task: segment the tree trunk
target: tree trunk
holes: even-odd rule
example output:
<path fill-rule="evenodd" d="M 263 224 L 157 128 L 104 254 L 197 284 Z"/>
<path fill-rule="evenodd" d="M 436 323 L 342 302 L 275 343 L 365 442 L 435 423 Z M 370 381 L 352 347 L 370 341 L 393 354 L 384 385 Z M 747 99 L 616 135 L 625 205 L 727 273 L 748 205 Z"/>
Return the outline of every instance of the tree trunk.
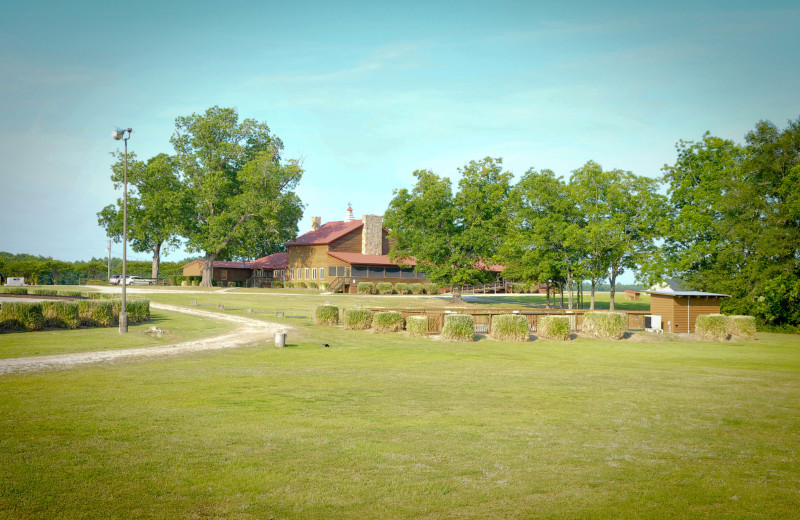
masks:
<path fill-rule="evenodd" d="M 564 309 L 564 283 L 562 282 L 560 282 L 560 308 Z"/>
<path fill-rule="evenodd" d="M 572 280 L 572 276 L 570 272 L 568 272 L 567 275 L 567 281 L 566 281 L 569 292 L 568 303 L 568 309 L 573 309 L 573 293 Z"/>
<path fill-rule="evenodd" d="M 456 285 L 452 286 L 452 299 L 453 303 L 463 303 L 462 294 L 462 289 L 460 285 Z"/>
<path fill-rule="evenodd" d="M 153 257 L 151 274 L 151 278 L 156 279 L 158 278 L 160 263 L 160 251 L 162 246 L 162 242 L 157 242 L 153 248 Z"/>
<path fill-rule="evenodd" d="M 617 268 L 613 265 L 611 266 L 610 287 L 610 308 L 609 306 L 610 311 L 615 311 L 615 282 L 617 275 Z"/>
<path fill-rule="evenodd" d="M 216 258 L 216 254 L 207 254 L 204 259 L 203 271 L 201 285 L 203 287 L 212 287 L 213 269 L 213 263 Z"/>
<path fill-rule="evenodd" d="M 548 309 L 551 307 L 550 302 L 550 290 L 551 288 L 549 283 L 548 282 L 546 289 L 546 308 Z"/>
<path fill-rule="evenodd" d="M 595 279 L 592 279 L 591 282 L 590 308 L 588 309 L 594 311 L 595 307 L 595 297 L 596 283 Z"/>

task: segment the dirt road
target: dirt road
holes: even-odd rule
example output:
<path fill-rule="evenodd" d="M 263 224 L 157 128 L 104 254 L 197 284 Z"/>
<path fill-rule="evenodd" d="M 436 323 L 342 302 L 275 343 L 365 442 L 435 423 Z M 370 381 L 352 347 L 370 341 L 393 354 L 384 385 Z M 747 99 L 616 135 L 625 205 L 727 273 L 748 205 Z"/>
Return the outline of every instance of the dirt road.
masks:
<path fill-rule="evenodd" d="M 150 357 L 176 355 L 191 352 L 239 347 L 267 340 L 272 342 L 276 333 L 289 331 L 291 327 L 282 324 L 272 323 L 240 316 L 179 307 L 165 304 L 151 302 L 151 308 L 183 313 L 236 323 L 238 327 L 231 332 L 217 336 L 169 345 L 105 351 L 4 359 L 0 359 L 0 375 L 10 373 L 43 371 L 41 370 L 70 368 L 79 365 L 116 361 L 136 357 Z"/>

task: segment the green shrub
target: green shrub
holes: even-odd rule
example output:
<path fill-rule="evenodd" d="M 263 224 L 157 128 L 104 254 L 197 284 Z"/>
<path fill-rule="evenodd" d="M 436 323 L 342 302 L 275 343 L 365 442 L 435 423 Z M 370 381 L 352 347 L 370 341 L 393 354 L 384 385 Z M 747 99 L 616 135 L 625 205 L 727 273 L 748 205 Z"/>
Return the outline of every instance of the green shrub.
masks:
<path fill-rule="evenodd" d="M 32 289 L 29 293 L 29 294 L 45 296 L 54 296 L 58 295 L 58 291 L 54 289 Z"/>
<path fill-rule="evenodd" d="M 343 328 L 351 330 L 364 330 L 370 328 L 372 321 L 372 315 L 371 311 L 364 309 L 346 309 L 343 313 Z"/>
<path fill-rule="evenodd" d="M 512 283 L 512 292 L 515 293 L 521 293 L 525 292 L 525 288 L 523 284 L 521 283 Z"/>
<path fill-rule="evenodd" d="M 424 290 L 426 294 L 438 294 L 439 292 L 439 287 L 437 284 L 433 283 L 427 283 L 423 285 Z"/>
<path fill-rule="evenodd" d="M 313 289 L 317 289 L 318 287 L 318 286 L 317 282 L 312 281 L 308 281 L 310 282 L 307 282 L 307 287 Z"/>
<path fill-rule="evenodd" d="M 518 314 L 509 314 L 507 315 L 496 315 L 492 316 L 491 332 L 490 337 L 500 340 L 507 341 L 513 341 L 522 342 L 529 341 L 529 325 L 526 317 Z"/>
<path fill-rule="evenodd" d="M 6 287 L 4 292 L 7 294 L 22 295 L 27 295 L 28 293 L 28 288 L 24 287 Z"/>
<path fill-rule="evenodd" d="M 357 292 L 360 294 L 372 294 L 374 291 L 374 284 L 371 282 L 360 282 L 357 286 Z"/>
<path fill-rule="evenodd" d="M 128 314 L 128 324 L 135 324 L 145 322 L 150 320 L 150 301 L 143 299 L 136 299 L 126 303 L 126 310 Z"/>
<path fill-rule="evenodd" d="M 623 338 L 627 325 L 627 317 L 625 313 L 607 312 L 586 312 L 583 317 L 582 332 L 590 337 L 609 340 L 619 340 Z"/>
<path fill-rule="evenodd" d="M 329 305 L 319 305 L 315 307 L 314 321 L 315 325 L 324 326 L 334 326 L 339 324 L 339 309 L 337 306 Z"/>
<path fill-rule="evenodd" d="M 719 314 L 709 314 L 707 315 L 700 315 L 697 317 L 695 331 L 703 340 L 710 341 L 724 341 L 728 339 L 727 324 L 726 316 Z"/>
<path fill-rule="evenodd" d="M 474 319 L 471 315 L 453 314 L 447 314 L 444 318 L 444 324 L 441 335 L 441 340 L 452 341 L 465 341 L 470 342 L 474 340 Z"/>
<path fill-rule="evenodd" d="M 96 327 L 108 327 L 118 323 L 119 307 L 119 300 L 117 300 L 117 309 L 115 315 L 115 309 L 114 302 L 110 300 L 102 300 L 92 299 L 78 302 L 79 317 L 81 326 Z"/>
<path fill-rule="evenodd" d="M 270 288 L 283 288 L 284 286 L 284 282 L 278 281 L 272 281 L 270 286 L 272 287 Z M 285 282 L 288 283 L 290 282 Z"/>
<path fill-rule="evenodd" d="M 28 331 L 41 330 L 44 326 L 44 318 L 41 303 L 33 302 L 4 302 L 0 308 L 0 328 L 10 330 L 23 330 Z"/>
<path fill-rule="evenodd" d="M 60 291 L 59 290 L 58 295 L 63 296 L 77 298 L 85 297 L 84 293 L 77 291 Z"/>
<path fill-rule="evenodd" d="M 406 326 L 407 332 L 409 336 L 427 336 L 428 317 L 421 315 L 417 315 L 415 316 L 409 316 L 406 320 Z"/>
<path fill-rule="evenodd" d="M 324 290 L 327 288 L 328 284 L 325 282 L 320 282 L 319 281 L 318 286 L 320 290 Z"/>
<path fill-rule="evenodd" d="M 560 340 L 565 341 L 570 339 L 571 329 L 570 324 L 570 320 L 568 316 L 559 316 L 549 315 L 539 317 L 537 327 L 537 336 L 543 339 L 554 340 Z"/>
<path fill-rule="evenodd" d="M 306 282 L 302 281 L 297 281 L 295 282 L 294 283 L 294 288 L 298 288 L 303 289 L 307 288 L 307 286 Z"/>
<path fill-rule="evenodd" d="M 393 290 L 392 284 L 388 282 L 378 282 L 375 288 L 379 294 L 384 295 L 388 294 L 392 294 Z"/>
<path fill-rule="evenodd" d="M 79 327 L 80 323 L 78 309 L 78 302 L 70 301 L 48 301 L 42 303 L 42 311 L 44 319 L 44 326 L 48 327 L 68 329 L 75 329 Z"/>
<path fill-rule="evenodd" d="M 418 295 L 423 293 L 424 289 L 423 285 L 420 283 L 412 283 L 408 285 L 410 292 L 415 295 Z"/>
<path fill-rule="evenodd" d="M 184 281 L 181 281 L 180 285 L 185 287 L 186 286 L 190 286 L 191 282 L 187 280 L 182 280 Z"/>
<path fill-rule="evenodd" d="M 199 286 L 201 282 L 196 280 L 192 280 L 194 281 L 191 281 L 191 285 L 197 287 L 195 286 Z M 216 282 L 212 280 L 212 285 L 216 285 Z"/>
<path fill-rule="evenodd" d="M 401 313 L 394 311 L 388 311 L 384 312 L 379 312 L 374 314 L 372 323 L 373 333 L 388 333 L 402 331 L 403 329 L 403 319 Z"/>
<path fill-rule="evenodd" d="M 184 277 L 181 275 L 170 275 L 172 276 L 168 276 L 168 283 L 170 286 L 181 285 L 181 281 L 182 282 Z"/>
<path fill-rule="evenodd" d="M 726 330 L 732 339 L 755 340 L 756 327 L 755 318 L 752 316 L 727 316 Z"/>
<path fill-rule="evenodd" d="M 404 283 L 398 283 L 394 285 L 394 289 L 397 293 L 398 294 L 405 295 L 409 293 L 409 288 L 408 284 Z"/>

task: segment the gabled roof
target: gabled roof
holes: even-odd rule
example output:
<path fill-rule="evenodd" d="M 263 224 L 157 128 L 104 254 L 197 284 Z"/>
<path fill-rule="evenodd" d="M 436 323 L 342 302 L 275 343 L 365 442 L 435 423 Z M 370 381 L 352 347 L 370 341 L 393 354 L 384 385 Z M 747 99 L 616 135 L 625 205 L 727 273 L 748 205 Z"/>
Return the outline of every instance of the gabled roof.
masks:
<path fill-rule="evenodd" d="M 367 255 L 359 253 L 349 252 L 330 252 L 329 250 L 328 255 L 353 265 L 369 265 L 384 266 L 399 267 L 399 264 L 396 263 L 389 260 L 388 255 Z M 406 260 L 404 266 L 412 267 L 417 264 L 412 260 Z"/>
<path fill-rule="evenodd" d="M 642 291 L 648 294 L 655 295 L 673 296 L 694 297 L 731 297 L 730 295 L 714 293 L 710 293 L 698 291 Z"/>
<path fill-rule="evenodd" d="M 286 269 L 288 265 L 288 253 L 285 252 L 281 253 L 277 253 L 254 260 L 248 263 L 251 268 L 272 270 L 279 269 Z"/>
<path fill-rule="evenodd" d="M 304 234 L 299 237 L 294 241 L 286 244 L 287 246 L 298 245 L 324 245 L 329 244 L 353 231 L 357 230 L 363 226 L 363 222 L 359 220 L 355 220 L 350 222 L 339 221 L 327 222 L 318 229 Z"/>

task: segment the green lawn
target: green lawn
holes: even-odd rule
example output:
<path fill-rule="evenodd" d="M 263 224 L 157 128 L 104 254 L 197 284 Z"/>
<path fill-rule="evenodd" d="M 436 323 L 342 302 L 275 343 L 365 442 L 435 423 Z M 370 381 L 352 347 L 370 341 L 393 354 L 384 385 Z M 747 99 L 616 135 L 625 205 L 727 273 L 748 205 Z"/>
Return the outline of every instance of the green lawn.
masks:
<path fill-rule="evenodd" d="M 33 332 L 0 332 L 0 358 L 5 358 L 96 351 L 172 344 L 226 332 L 235 328 L 233 323 L 205 319 L 185 314 L 152 309 L 150 322 L 129 326 L 129 334 L 120 334 L 117 327 L 101 328 L 87 328 L 71 330 L 48 330 Z M 153 325 L 167 332 L 159 338 L 147 332 Z"/>
<path fill-rule="evenodd" d="M 760 334 L 757 342 L 714 344 L 655 337 L 655 341 L 592 341 L 505 343 L 486 339 L 464 344 L 307 326 L 307 319 L 287 319 L 294 327 L 283 350 L 266 343 L 252 347 L 51 372 L 0 376 L 0 518 L 158 518 L 162 519 L 373 518 L 792 518 L 800 508 L 798 457 L 800 441 L 800 345 L 797 336 Z M 283 297 L 227 294 L 231 305 L 255 304 L 311 316 L 314 304 L 326 302 L 370 305 L 381 298 Z M 193 296 L 158 294 L 152 299 L 165 302 Z"/>

